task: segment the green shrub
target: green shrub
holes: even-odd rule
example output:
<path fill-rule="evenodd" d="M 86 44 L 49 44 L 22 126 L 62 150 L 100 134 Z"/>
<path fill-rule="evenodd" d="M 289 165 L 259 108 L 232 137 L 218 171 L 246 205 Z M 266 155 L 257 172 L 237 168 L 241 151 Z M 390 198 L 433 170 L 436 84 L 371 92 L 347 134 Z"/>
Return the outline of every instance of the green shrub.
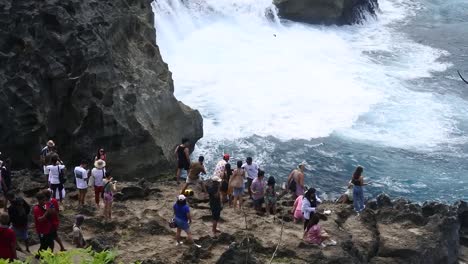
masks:
<path fill-rule="evenodd" d="M 106 264 L 113 263 L 117 255 L 115 251 L 105 250 L 107 251 L 97 252 L 93 251 L 90 247 L 85 249 L 74 249 L 66 251 L 55 253 L 49 250 L 45 251 L 41 251 L 40 256 L 40 264 L 68 264 L 72 263 L 89 264 Z M 0 264 L 29 264 L 33 263 L 32 256 L 23 262 L 18 260 L 12 261 L 4 260 L 0 259 Z"/>

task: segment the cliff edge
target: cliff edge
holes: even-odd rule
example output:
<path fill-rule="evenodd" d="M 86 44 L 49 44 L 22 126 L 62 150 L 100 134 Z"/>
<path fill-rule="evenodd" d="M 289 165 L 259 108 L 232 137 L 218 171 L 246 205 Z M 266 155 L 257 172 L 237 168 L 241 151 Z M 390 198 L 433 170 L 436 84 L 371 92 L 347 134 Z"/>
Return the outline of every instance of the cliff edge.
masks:
<path fill-rule="evenodd" d="M 173 94 L 174 88 L 171 73 L 161 57 L 156 41 L 153 15 L 149 0 L 45 0 L 41 1 L 27 0 L 0 0 L 0 150 L 13 159 L 15 167 L 32 167 L 37 161 L 41 147 L 49 138 L 55 141 L 62 159 L 68 164 L 75 165 L 83 158 L 91 159 L 98 147 L 105 147 L 108 153 L 109 166 L 114 170 L 114 175 L 123 178 L 145 174 L 148 179 L 168 170 L 173 160 L 173 149 L 183 136 L 188 138 L 194 143 L 203 136 L 201 115 L 176 99 Z"/>

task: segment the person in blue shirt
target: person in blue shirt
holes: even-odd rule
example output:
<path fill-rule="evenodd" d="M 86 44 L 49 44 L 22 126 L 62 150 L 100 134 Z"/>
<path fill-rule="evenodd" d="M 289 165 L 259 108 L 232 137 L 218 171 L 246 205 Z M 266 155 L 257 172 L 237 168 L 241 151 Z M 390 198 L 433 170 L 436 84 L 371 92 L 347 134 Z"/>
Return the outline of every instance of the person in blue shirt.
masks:
<path fill-rule="evenodd" d="M 194 243 L 190 229 L 190 225 L 192 221 L 190 213 L 190 209 L 186 202 L 186 198 L 183 194 L 179 195 L 177 200 L 173 207 L 175 223 L 177 227 L 176 234 L 176 241 L 177 241 L 176 245 L 180 245 L 184 243 L 181 240 L 181 231 L 183 230 L 187 235 L 187 241 L 195 246 L 200 248 L 201 246 L 195 243 Z"/>

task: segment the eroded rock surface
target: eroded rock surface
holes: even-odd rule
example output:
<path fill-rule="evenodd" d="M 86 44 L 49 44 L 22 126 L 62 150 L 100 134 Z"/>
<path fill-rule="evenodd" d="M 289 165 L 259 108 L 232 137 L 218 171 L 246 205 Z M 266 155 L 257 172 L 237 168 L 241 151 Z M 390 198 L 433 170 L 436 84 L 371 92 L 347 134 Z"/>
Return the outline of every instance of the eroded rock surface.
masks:
<path fill-rule="evenodd" d="M 171 73 L 161 57 L 156 41 L 150 0 L 46 0 L 42 1 L 28 0 L 0 0 L 0 149 L 6 155 L 12 157 L 15 167 L 30 167 L 37 161 L 41 147 L 49 139 L 53 139 L 57 144 L 61 157 L 71 167 L 84 158 L 91 159 L 98 147 L 103 146 L 108 152 L 108 167 L 114 169 L 113 178 L 130 179 L 143 175 L 148 178 L 153 178 L 168 170 L 173 160 L 173 148 L 186 136 L 194 142 L 203 136 L 201 115 L 177 100 L 173 95 L 174 89 Z"/>

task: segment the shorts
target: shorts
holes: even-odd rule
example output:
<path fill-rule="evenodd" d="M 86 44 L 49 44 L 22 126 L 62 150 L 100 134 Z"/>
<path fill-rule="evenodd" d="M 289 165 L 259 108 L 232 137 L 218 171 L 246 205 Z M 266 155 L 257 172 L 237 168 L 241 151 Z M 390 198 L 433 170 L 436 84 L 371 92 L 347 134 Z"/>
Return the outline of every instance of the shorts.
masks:
<path fill-rule="evenodd" d="M 109 202 L 113 202 L 113 194 L 111 193 L 104 193 L 103 198 L 104 202 L 111 203 Z"/>
<path fill-rule="evenodd" d="M 254 198 L 253 203 L 255 207 L 261 207 L 262 205 L 265 201 L 266 200 L 262 197 L 263 198 L 255 199 Z"/>
<path fill-rule="evenodd" d="M 178 169 L 188 170 L 190 168 L 190 164 L 187 163 L 182 161 L 178 161 Z"/>
<path fill-rule="evenodd" d="M 187 184 L 191 184 L 195 185 L 201 183 L 200 179 L 191 179 L 188 177 L 187 176 L 186 182 Z"/>
<path fill-rule="evenodd" d="M 244 192 L 244 188 L 242 187 L 238 188 L 234 187 L 233 190 L 233 196 L 242 196 Z"/>
<path fill-rule="evenodd" d="M 246 188 L 249 189 L 250 189 L 253 181 L 253 179 L 249 178 L 247 178 L 247 183 Z"/>
<path fill-rule="evenodd" d="M 29 238 L 28 233 L 28 229 L 27 227 L 23 228 L 17 228 L 13 226 L 13 229 L 16 235 L 17 239 L 22 240 L 23 240 L 23 241 L 28 239 Z"/>
<path fill-rule="evenodd" d="M 220 220 L 221 208 L 219 207 L 215 208 L 211 208 L 212 215 L 212 219 L 215 221 L 219 221 Z"/>
<path fill-rule="evenodd" d="M 176 217 L 177 218 L 174 218 L 177 228 L 184 230 L 185 232 L 189 232 L 190 231 L 190 227 L 187 221 L 182 220 Z"/>

